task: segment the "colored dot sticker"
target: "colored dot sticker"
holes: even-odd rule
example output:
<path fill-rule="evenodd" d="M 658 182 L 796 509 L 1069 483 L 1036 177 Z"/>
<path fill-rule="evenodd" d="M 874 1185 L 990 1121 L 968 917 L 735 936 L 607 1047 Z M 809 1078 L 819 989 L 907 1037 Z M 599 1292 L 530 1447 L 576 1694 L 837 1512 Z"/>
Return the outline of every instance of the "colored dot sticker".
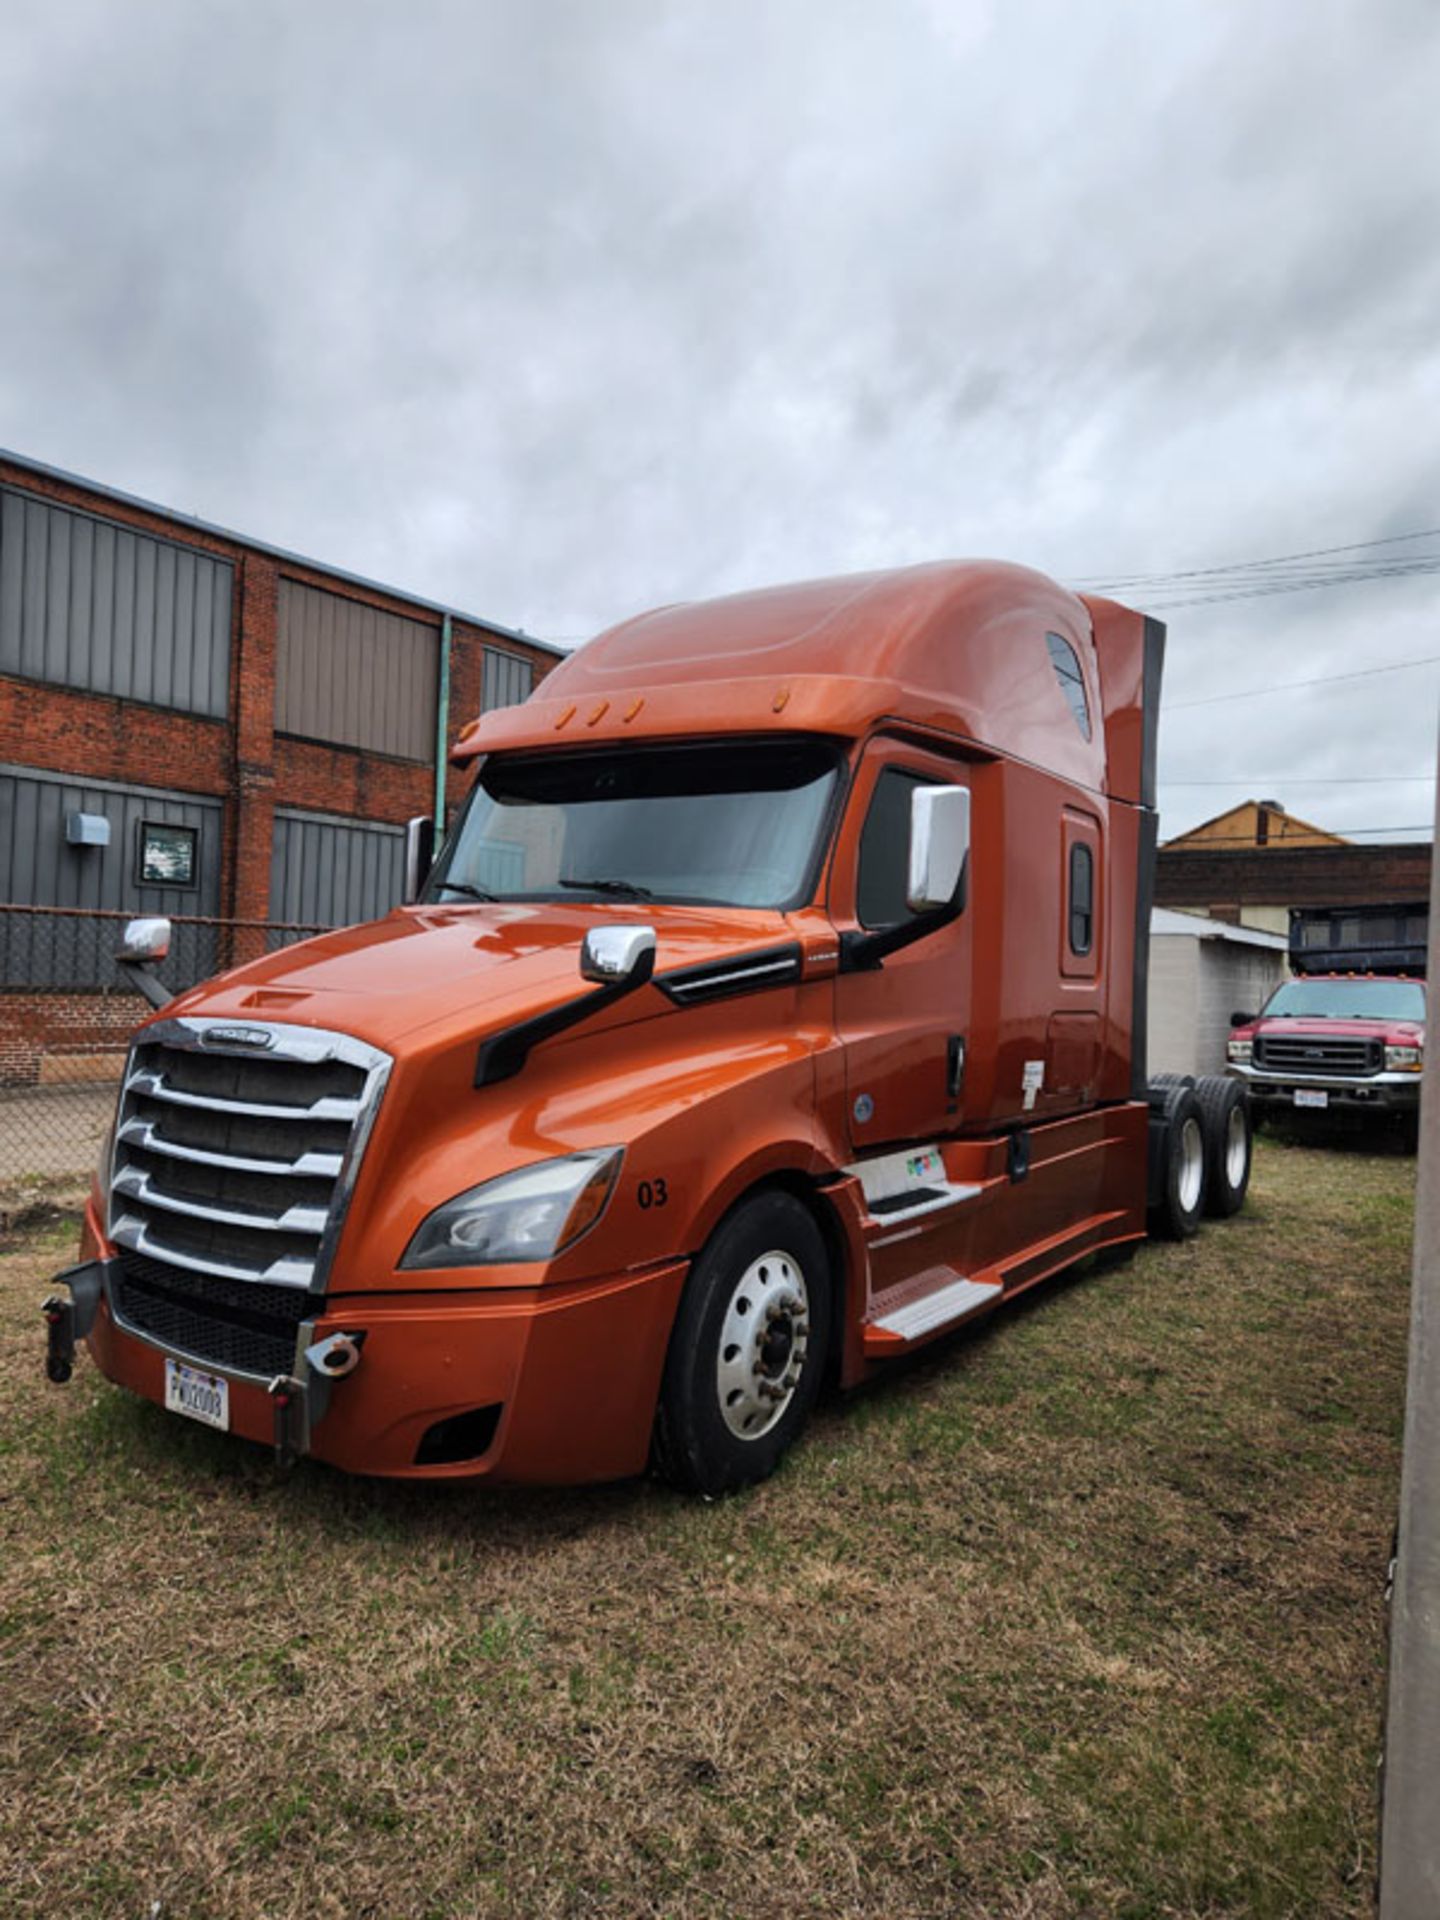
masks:
<path fill-rule="evenodd" d="M 862 1094 L 854 1100 L 853 1113 L 855 1121 L 860 1124 L 868 1123 L 872 1119 L 874 1112 L 874 1099 L 868 1094 Z"/>

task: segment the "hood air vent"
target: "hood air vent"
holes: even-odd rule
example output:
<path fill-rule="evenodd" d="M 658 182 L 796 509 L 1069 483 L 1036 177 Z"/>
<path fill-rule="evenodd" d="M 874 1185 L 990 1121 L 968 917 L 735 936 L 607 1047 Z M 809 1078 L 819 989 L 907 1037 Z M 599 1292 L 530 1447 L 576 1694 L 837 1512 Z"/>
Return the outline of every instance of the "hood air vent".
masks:
<path fill-rule="evenodd" d="M 717 1000 L 760 989 L 794 983 L 800 979 L 802 954 L 799 944 L 790 944 L 674 971 L 656 977 L 656 983 L 676 1004 L 684 1006 Z"/>

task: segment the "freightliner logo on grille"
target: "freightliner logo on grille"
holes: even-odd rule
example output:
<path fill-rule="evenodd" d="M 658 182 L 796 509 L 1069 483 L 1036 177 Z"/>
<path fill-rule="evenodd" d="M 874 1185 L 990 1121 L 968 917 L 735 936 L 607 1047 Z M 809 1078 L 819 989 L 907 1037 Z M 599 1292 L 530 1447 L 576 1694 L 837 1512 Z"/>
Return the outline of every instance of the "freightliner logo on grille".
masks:
<path fill-rule="evenodd" d="M 208 1045 L 238 1047 L 249 1049 L 267 1049 L 275 1044 L 275 1035 L 268 1030 L 257 1026 L 227 1026 L 207 1029 L 203 1036 L 204 1043 Z"/>

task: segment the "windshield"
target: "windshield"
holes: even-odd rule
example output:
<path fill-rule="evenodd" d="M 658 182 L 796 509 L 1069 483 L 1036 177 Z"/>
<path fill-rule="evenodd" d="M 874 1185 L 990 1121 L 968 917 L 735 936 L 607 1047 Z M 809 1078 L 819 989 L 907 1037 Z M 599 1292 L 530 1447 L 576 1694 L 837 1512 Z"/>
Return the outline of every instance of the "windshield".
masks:
<path fill-rule="evenodd" d="M 1415 981 L 1399 979 L 1337 979 L 1315 978 L 1288 982 L 1277 990 L 1263 1010 L 1264 1017 L 1306 1016 L 1311 1017 L 1389 1019 L 1423 1022 L 1425 1018 L 1425 990 Z"/>
<path fill-rule="evenodd" d="M 492 756 L 485 762 L 423 896 L 430 901 L 607 897 L 758 908 L 787 908 L 807 897 L 820 836 L 840 776 L 841 756 L 833 745 L 815 741 L 730 742 L 713 745 L 633 748 L 626 751 Z"/>

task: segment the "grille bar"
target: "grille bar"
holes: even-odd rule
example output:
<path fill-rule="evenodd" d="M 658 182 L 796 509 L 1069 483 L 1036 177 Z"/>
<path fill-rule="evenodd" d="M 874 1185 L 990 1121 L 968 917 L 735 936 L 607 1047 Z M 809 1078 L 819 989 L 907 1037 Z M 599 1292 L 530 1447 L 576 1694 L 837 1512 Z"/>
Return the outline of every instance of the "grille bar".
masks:
<path fill-rule="evenodd" d="M 324 1207 L 291 1206 L 279 1217 L 221 1207 L 165 1191 L 157 1186 L 151 1174 L 134 1166 L 124 1166 L 116 1174 L 112 1190 L 128 1200 L 210 1222 L 266 1231 L 322 1234 L 328 1218 L 328 1209 Z"/>
<path fill-rule="evenodd" d="M 192 1272 L 216 1277 L 308 1289 L 314 1274 L 315 1260 L 297 1254 L 281 1255 L 268 1262 L 230 1259 L 179 1248 L 154 1229 L 147 1220 L 124 1212 L 111 1222 L 110 1239 L 117 1245 Z"/>
<path fill-rule="evenodd" d="M 171 1086 L 160 1073 L 143 1070 L 130 1074 L 124 1090 L 169 1103 L 256 1118 L 290 1120 L 355 1120 L 361 1107 L 358 1101 L 321 1095 L 310 1107 L 302 1108 L 289 1104 L 266 1104 L 213 1095 L 200 1095 Z"/>
<path fill-rule="evenodd" d="M 311 1151 L 301 1153 L 293 1160 L 267 1159 L 201 1149 L 165 1138 L 153 1123 L 137 1118 L 125 1121 L 117 1136 L 122 1143 L 177 1160 L 277 1177 L 338 1177 L 344 1160 L 342 1154 Z"/>

